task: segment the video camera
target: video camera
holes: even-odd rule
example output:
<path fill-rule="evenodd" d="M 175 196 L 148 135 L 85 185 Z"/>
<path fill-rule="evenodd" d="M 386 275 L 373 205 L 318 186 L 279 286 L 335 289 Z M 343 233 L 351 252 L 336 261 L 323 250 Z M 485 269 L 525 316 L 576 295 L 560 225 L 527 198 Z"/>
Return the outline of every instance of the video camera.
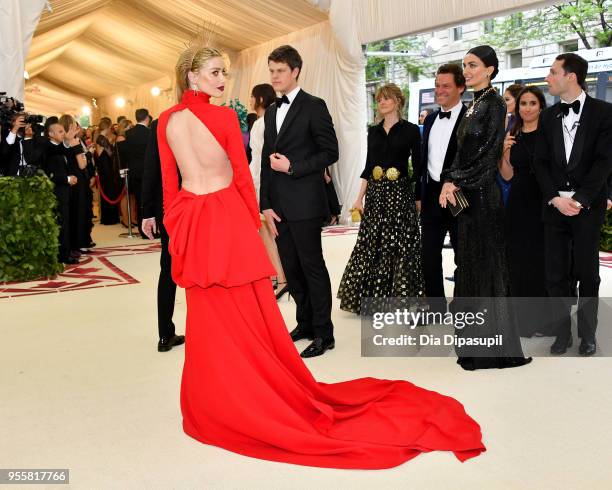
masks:
<path fill-rule="evenodd" d="M 41 115 L 38 115 L 25 112 L 23 103 L 12 97 L 7 96 L 6 92 L 0 92 L 0 125 L 2 128 L 9 127 L 12 125 L 16 117 L 23 115 L 25 116 L 25 124 L 35 125 L 42 124 L 45 118 Z"/>

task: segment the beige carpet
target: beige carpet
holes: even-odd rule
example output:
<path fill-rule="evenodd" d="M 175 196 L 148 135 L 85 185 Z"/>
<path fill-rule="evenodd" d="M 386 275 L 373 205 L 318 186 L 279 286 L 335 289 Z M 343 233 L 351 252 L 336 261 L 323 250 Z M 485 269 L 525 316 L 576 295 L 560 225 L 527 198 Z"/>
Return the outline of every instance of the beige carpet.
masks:
<path fill-rule="evenodd" d="M 407 379 L 423 387 L 456 397 L 482 426 L 487 453 L 462 464 L 449 453 L 426 453 L 395 469 L 376 471 L 318 469 L 256 460 L 195 442 L 182 433 L 179 403 L 179 386 L 184 348 L 161 354 L 156 352 L 157 335 L 155 293 L 159 257 L 157 253 L 112 257 L 112 263 L 138 280 L 138 284 L 31 296 L 0 299 L 0 373 L 2 396 L 0 403 L 0 468 L 70 468 L 70 487 L 85 489 L 369 489 L 373 488 L 478 489 L 612 489 L 611 441 L 612 437 L 612 358 L 535 359 L 530 366 L 512 370 L 463 372 L 452 358 L 360 358 L 360 320 L 334 307 L 337 349 L 306 363 L 319 380 L 331 382 L 366 376 Z M 324 238 L 325 254 L 335 292 L 355 239 L 355 235 Z M 95 227 L 95 241 L 105 246 L 142 242 L 117 237 L 120 227 Z M 185 303 L 182 291 L 177 296 L 175 322 L 183 332 Z M 284 300 L 280 305 L 289 327 L 293 327 L 294 303 Z M 612 276 L 602 268 L 602 296 L 612 296 Z M 451 257 L 445 252 L 446 266 L 451 265 Z"/>

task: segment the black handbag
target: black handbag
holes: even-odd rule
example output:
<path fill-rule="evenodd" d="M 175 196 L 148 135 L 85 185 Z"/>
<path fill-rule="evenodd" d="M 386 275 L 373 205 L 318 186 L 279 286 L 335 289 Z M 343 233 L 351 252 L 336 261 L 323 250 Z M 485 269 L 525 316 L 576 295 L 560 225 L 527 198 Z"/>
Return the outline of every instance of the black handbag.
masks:
<path fill-rule="evenodd" d="M 453 217 L 458 216 L 465 208 L 469 207 L 469 203 L 466 198 L 461 189 L 457 189 L 459 190 L 454 191 L 454 195 L 456 203 L 454 206 L 449 200 L 448 202 L 448 206 L 450 210 Z"/>

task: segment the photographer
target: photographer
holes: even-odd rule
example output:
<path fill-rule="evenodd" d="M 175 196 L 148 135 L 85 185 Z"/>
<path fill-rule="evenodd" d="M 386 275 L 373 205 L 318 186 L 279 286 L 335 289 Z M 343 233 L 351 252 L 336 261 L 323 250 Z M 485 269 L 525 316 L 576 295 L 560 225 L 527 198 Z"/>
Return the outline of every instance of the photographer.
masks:
<path fill-rule="evenodd" d="M 31 115 L 21 112 L 12 115 L 9 125 L 10 129 L 6 135 L 0 149 L 1 163 L 0 174 L 7 176 L 30 176 L 41 166 L 44 149 L 44 140 L 42 136 L 42 127 L 38 125 L 42 120 L 42 116 Z M 4 105 L 5 116 L 13 109 L 21 106 L 14 103 L 10 105 Z"/>

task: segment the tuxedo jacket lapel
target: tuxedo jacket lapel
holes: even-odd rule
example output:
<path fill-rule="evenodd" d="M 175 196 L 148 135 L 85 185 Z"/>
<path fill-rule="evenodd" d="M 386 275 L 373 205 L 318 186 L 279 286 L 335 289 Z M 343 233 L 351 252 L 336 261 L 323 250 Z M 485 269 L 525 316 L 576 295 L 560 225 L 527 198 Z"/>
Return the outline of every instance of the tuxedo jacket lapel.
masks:
<path fill-rule="evenodd" d="M 564 131 L 563 127 L 562 114 L 560 111 L 559 105 L 557 103 L 557 110 L 558 114 L 553 118 L 553 144 L 554 148 L 553 150 L 556 156 L 555 161 L 561 164 L 564 169 L 567 167 L 567 161 L 565 152 L 565 148 L 563 132 Z"/>
<path fill-rule="evenodd" d="M 288 128 L 297 115 L 300 106 L 303 100 L 304 91 L 300 89 L 290 106 L 276 138 L 277 146 L 282 137 L 286 132 Z M 276 109 L 275 107 L 274 116 L 276 122 Z"/>
<path fill-rule="evenodd" d="M 587 96 L 585 100 L 584 106 L 579 120 L 579 124 L 576 130 L 575 137 L 567 168 L 570 170 L 576 167 L 580 162 L 587 131 L 587 126 L 592 118 L 591 112 L 592 104 L 589 96 Z"/>
<path fill-rule="evenodd" d="M 467 110 L 466 106 L 463 103 L 458 116 L 458 117 L 453 128 L 445 156 L 444 163 L 444 168 L 446 168 L 451 164 L 456 152 L 457 143 L 456 142 L 456 134 L 459 126 L 464 115 Z"/>

